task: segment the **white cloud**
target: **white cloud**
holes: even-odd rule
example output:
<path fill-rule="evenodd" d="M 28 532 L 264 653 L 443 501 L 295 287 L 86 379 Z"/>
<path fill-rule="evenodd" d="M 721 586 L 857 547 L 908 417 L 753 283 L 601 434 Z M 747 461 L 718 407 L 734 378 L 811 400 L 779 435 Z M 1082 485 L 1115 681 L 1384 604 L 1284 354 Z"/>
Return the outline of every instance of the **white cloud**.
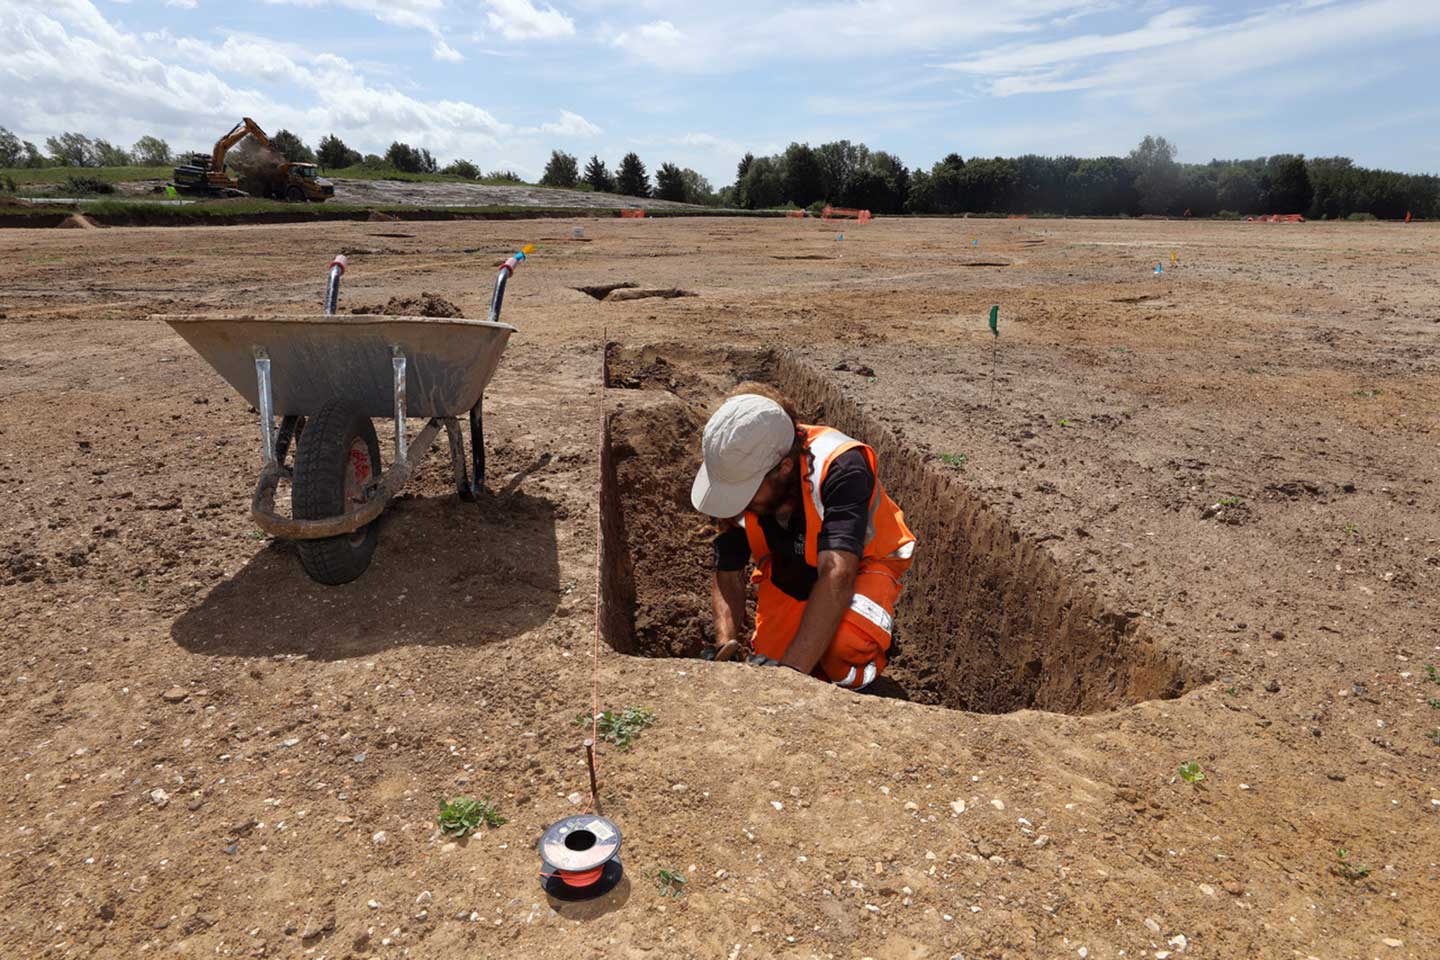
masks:
<path fill-rule="evenodd" d="M 442 39 L 437 41 L 436 45 L 431 54 L 435 60 L 453 63 L 463 62 L 465 58 L 460 52 L 451 47 Z"/>
<path fill-rule="evenodd" d="M 491 10 L 486 16 L 491 29 L 500 32 L 507 40 L 550 39 L 574 35 L 575 31 L 573 20 L 553 7 L 537 8 L 531 0 L 486 0 Z"/>
<path fill-rule="evenodd" d="M 721 6 L 694 4 L 669 10 L 666 18 L 615 32 L 610 43 L 625 50 L 632 58 L 669 70 L 685 72 L 716 72 L 736 70 L 756 62 L 849 61 L 899 53 L 942 53 L 982 38 L 1033 31 L 1054 17 L 1089 12 L 1111 6 L 1110 0 L 1021 0 L 984 4 L 936 3 L 931 0 L 804 0 L 787 4 L 764 0 L 733 0 Z"/>
<path fill-rule="evenodd" d="M 572 137 L 591 137 L 599 135 L 603 132 L 601 128 L 587 120 L 583 116 L 563 109 L 560 113 L 561 121 L 542 124 L 539 128 L 541 132 L 557 136 Z"/>
<path fill-rule="evenodd" d="M 53 0 L 40 12 L 23 0 L 0 0 L 0 21 L 20 26 L 0 32 L 0 86 L 7 90 L 7 116 L 20 131 L 37 135 L 71 128 L 126 144 L 143 132 L 163 136 L 180 149 L 209 144 L 241 116 L 254 116 L 266 129 L 289 128 L 311 142 L 334 131 L 357 148 L 379 152 L 393 139 L 426 146 L 441 157 L 491 153 L 513 129 L 476 104 L 454 100 L 423 100 L 387 86 L 377 85 L 347 59 L 303 47 L 240 34 L 216 43 L 163 33 L 138 36 L 120 31 L 104 19 L 89 0 Z M 257 88 L 256 83 L 282 87 L 286 93 L 277 99 Z M 178 112 L 176 104 L 194 105 Z"/>
<path fill-rule="evenodd" d="M 198 0 L 165 0 L 167 6 L 185 9 L 195 9 L 198 5 Z"/>
<path fill-rule="evenodd" d="M 1228 20 L 1205 19 L 1198 8 L 1180 8 L 1154 18 L 1139 29 L 1108 35 L 1090 35 L 1063 40 L 1003 46 L 965 60 L 943 65 L 948 69 L 982 76 L 982 90 L 998 96 L 1084 91 L 1130 94 L 1138 99 L 1164 97 L 1166 91 L 1213 90 L 1217 81 L 1332 57 L 1338 62 L 1360 46 L 1440 33 L 1440 6 L 1406 0 L 1328 0 L 1294 0 L 1255 14 Z M 1348 71 L 1336 68 L 1331 80 L 1343 84 Z"/>
<path fill-rule="evenodd" d="M 390 25 L 420 30 L 437 37 L 441 36 L 442 30 L 440 17 L 445 5 L 445 0 L 264 0 L 269 5 L 288 5 L 327 9 L 341 7 L 370 15 L 379 21 Z M 323 21 L 311 18 L 307 23 L 309 29 L 323 29 Z"/>

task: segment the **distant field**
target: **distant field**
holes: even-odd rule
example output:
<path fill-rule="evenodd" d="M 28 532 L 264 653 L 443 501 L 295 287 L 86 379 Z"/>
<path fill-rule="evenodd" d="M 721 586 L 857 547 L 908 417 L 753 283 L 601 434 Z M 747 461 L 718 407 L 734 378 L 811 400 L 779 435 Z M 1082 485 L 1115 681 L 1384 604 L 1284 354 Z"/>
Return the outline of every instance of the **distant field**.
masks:
<path fill-rule="evenodd" d="M 121 167 L 94 167 L 0 168 L 0 177 L 10 177 L 17 185 L 30 184 L 60 184 L 70 177 L 90 177 L 112 183 L 162 179 L 169 179 L 172 172 L 171 167 L 137 166 Z"/>

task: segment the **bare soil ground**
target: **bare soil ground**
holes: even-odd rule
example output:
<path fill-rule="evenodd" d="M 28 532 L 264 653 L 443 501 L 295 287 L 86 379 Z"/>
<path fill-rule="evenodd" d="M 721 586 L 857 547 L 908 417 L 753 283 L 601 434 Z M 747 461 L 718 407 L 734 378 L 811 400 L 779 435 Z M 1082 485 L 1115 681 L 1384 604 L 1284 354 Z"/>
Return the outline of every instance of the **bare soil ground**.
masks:
<path fill-rule="evenodd" d="M 0 232 L 0 899 L 0 956 L 516 957 L 1432 958 L 1440 951 L 1440 687 L 1426 673 L 1440 658 L 1440 230 L 1436 226 L 885 220 L 837 232 L 812 221 L 587 221 L 584 243 L 560 220 Z M 600 751 L 602 809 L 625 831 L 626 883 L 603 902 L 551 904 L 538 889 L 535 840 L 587 790 L 576 715 L 588 711 L 596 593 L 604 586 L 606 639 L 635 653 L 688 654 L 704 632 L 705 530 L 685 508 L 690 437 L 709 403 L 739 377 L 761 375 L 793 392 L 803 409 L 871 441 L 922 542 L 899 613 L 902 653 L 882 696 L 856 696 L 785 671 L 600 650 L 601 706 L 649 705 L 659 720 L 626 751 Z M 318 304 L 330 256 L 349 254 L 341 307 L 430 294 L 483 317 L 496 262 L 528 241 L 541 245 L 511 284 L 504 317 L 519 327 L 487 399 L 491 496 L 462 505 L 437 454 L 386 517 L 372 570 L 344 588 L 311 585 L 290 547 L 258 538 L 245 513 L 258 462 L 254 413 L 152 313 L 292 313 Z M 510 821 L 457 844 L 437 832 L 436 801 L 454 795 L 490 796 Z M 625 284 L 696 296 L 600 301 L 581 288 Z M 662 897 L 650 876 L 663 867 L 688 877 L 682 896 Z M 983 318 L 999 303 L 1001 337 L 993 341 Z M 1177 776 L 1187 760 L 1205 774 L 1197 785 Z M 603 341 L 614 342 L 602 395 Z"/>

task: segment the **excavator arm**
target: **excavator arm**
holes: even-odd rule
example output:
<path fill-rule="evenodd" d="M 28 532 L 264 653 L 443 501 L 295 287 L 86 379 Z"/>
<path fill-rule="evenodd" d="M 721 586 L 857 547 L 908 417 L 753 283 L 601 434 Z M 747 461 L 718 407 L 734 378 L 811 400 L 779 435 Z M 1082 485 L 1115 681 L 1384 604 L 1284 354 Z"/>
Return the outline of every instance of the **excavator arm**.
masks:
<path fill-rule="evenodd" d="M 212 158 L 211 171 L 218 173 L 223 172 L 225 158 L 228 151 L 248 135 L 253 136 L 261 146 L 268 147 L 270 143 L 267 134 L 250 118 L 246 117 L 215 143 Z"/>

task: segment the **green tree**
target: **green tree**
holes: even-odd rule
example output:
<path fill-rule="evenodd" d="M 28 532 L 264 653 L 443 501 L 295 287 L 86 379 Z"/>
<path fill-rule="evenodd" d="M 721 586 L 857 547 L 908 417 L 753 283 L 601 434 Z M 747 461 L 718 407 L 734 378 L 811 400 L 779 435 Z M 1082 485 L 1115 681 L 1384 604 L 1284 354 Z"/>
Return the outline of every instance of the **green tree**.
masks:
<path fill-rule="evenodd" d="M 413 147 L 402 142 L 392 142 L 385 155 L 385 161 L 397 171 L 412 173 L 432 173 L 437 171 L 437 163 L 427 149 Z"/>
<path fill-rule="evenodd" d="M 684 182 L 680 168 L 672 163 L 667 162 L 661 164 L 656 173 L 656 197 L 663 200 L 682 202 L 686 200 Z"/>
<path fill-rule="evenodd" d="M 540 180 L 541 185 L 559 188 L 574 188 L 579 180 L 578 163 L 576 157 L 560 150 L 554 150 L 551 155 Z"/>
<path fill-rule="evenodd" d="M 271 148 L 292 163 L 303 162 L 312 163 L 316 161 L 315 153 L 295 134 L 285 129 L 281 129 L 270 138 Z"/>
<path fill-rule="evenodd" d="M 823 190 L 823 198 L 829 202 L 844 205 L 851 205 L 852 180 L 858 172 L 868 166 L 870 151 L 864 144 L 852 144 L 848 139 L 822 144 L 814 150 L 821 171 Z"/>
<path fill-rule="evenodd" d="M 743 181 L 749 169 L 755 158 L 752 153 L 747 152 L 737 164 L 736 179 L 736 185 Z"/>
<path fill-rule="evenodd" d="M 783 176 L 785 197 L 799 207 L 807 207 L 816 201 L 825 199 L 823 173 L 815 151 L 807 144 L 792 142 L 783 155 Z"/>
<path fill-rule="evenodd" d="M 165 140 L 148 135 L 140 137 L 131 148 L 131 153 L 136 164 L 144 166 L 167 166 L 174 162 L 174 157 L 168 144 Z"/>
<path fill-rule="evenodd" d="M 54 165 L 81 167 L 96 166 L 94 143 L 90 138 L 78 133 L 66 131 L 59 135 L 46 138 L 46 148 Z"/>
<path fill-rule="evenodd" d="M 1244 214 L 1252 214 L 1260 210 L 1260 195 L 1259 182 L 1253 171 L 1242 165 L 1230 164 L 1220 170 L 1216 178 L 1216 201 L 1219 209 Z"/>
<path fill-rule="evenodd" d="M 1139 198 L 1141 210 L 1146 213 L 1159 214 L 1170 212 L 1178 197 L 1179 187 L 1179 168 L 1175 160 L 1176 148 L 1163 137 L 1146 136 L 1128 156 L 1135 171 L 1135 185 Z"/>
<path fill-rule="evenodd" d="M 0 126 L 0 167 L 11 168 L 20 166 L 24 155 L 24 151 L 21 139 L 7 129 Z"/>
<path fill-rule="evenodd" d="M 1303 156 L 1291 154 L 1280 154 L 1267 159 L 1262 185 L 1263 199 L 1270 213 L 1295 213 L 1309 211 L 1313 198 L 1313 190 Z"/>
<path fill-rule="evenodd" d="M 713 206 L 718 203 L 718 199 L 708 179 L 691 168 L 683 168 L 680 173 L 684 186 L 684 197 L 686 202 Z"/>
<path fill-rule="evenodd" d="M 117 167 L 130 166 L 133 162 L 130 154 L 122 148 L 117 147 L 103 139 L 94 139 L 93 144 L 93 153 L 96 165 L 104 167 Z"/>
<path fill-rule="evenodd" d="M 350 148 L 337 136 L 332 133 L 327 135 L 320 140 L 316 154 L 316 162 L 326 169 L 341 169 L 363 163 L 363 157 L 359 152 Z"/>
<path fill-rule="evenodd" d="M 763 209 L 781 206 L 786 202 L 782 165 L 777 157 L 758 157 L 749 165 L 744 178 L 737 185 L 737 199 L 740 206 L 749 209 Z"/>
<path fill-rule="evenodd" d="M 614 178 L 610 173 L 605 163 L 596 155 L 592 155 L 586 166 L 582 179 L 596 192 L 614 193 L 616 187 Z"/>
<path fill-rule="evenodd" d="M 481 172 L 477 165 L 467 159 L 456 159 L 439 171 L 448 175 L 460 177 L 471 180 L 479 179 Z"/>
<path fill-rule="evenodd" d="M 648 173 L 643 163 L 636 153 L 632 152 L 625 155 L 619 166 L 617 174 L 617 190 L 621 195 L 647 198 L 652 194 Z"/>

